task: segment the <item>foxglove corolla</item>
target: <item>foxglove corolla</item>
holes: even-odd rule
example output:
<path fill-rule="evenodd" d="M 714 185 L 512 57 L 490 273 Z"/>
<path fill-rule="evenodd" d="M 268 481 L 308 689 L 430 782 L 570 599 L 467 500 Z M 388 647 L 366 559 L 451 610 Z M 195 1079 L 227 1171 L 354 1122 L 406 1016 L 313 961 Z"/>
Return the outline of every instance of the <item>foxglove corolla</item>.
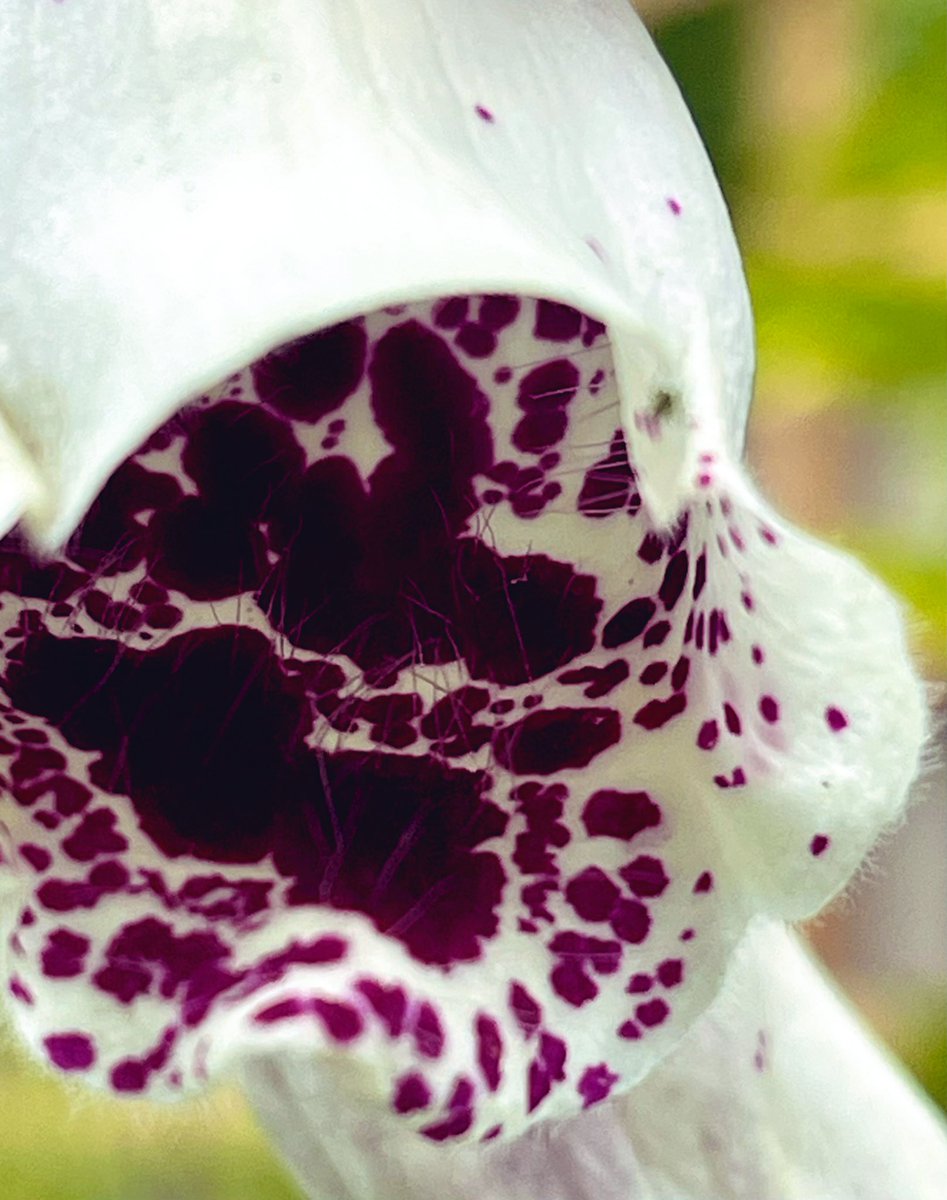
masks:
<path fill-rule="evenodd" d="M 821 1160 L 777 1119 L 797 1110 L 824 1121 L 822 1089 L 803 1074 L 811 1039 L 762 1011 L 798 974 L 799 1010 L 832 1013 L 778 925 L 814 912 L 845 883 L 883 826 L 899 814 L 925 728 L 894 605 L 856 565 L 790 530 L 764 505 L 738 465 L 753 369 L 750 309 L 727 214 L 687 112 L 641 26 L 619 1 L 165 1 L 121 11 L 70 3 L 9 5 L 1 16 L 4 170 L 0 514 L 13 532 L 2 548 L 2 755 L 11 1009 L 23 1038 L 55 1068 L 122 1093 L 175 1097 L 237 1068 L 315 1194 L 394 1195 L 402 1165 L 408 1194 L 464 1194 L 442 1143 L 460 1144 L 472 1194 L 723 1198 L 805 1196 Z M 902 1144 L 895 1179 L 843 1165 L 830 1197 L 920 1195 L 945 1152 L 930 1123 L 931 1166 Z M 892 1083 L 889 1124 L 929 1129 L 924 1107 Z M 720 1120 L 718 1143 L 703 1124 L 725 1096 L 746 1121 Z M 848 1091 L 860 1088 L 858 1056 L 838 1052 Z"/>

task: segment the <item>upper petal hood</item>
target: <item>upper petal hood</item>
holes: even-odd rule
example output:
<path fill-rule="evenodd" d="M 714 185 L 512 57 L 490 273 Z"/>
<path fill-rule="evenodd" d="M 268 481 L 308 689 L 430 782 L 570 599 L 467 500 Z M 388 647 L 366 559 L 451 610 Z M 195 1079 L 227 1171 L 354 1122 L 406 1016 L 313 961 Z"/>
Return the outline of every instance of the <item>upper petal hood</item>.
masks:
<path fill-rule="evenodd" d="M 628 433 L 645 491 L 659 522 L 676 515 L 683 478 L 692 474 L 692 425 L 725 423 L 729 448 L 739 449 L 753 365 L 748 299 L 726 211 L 690 117 L 646 33 L 622 0 L 569 0 L 552 8 L 541 0 L 347 0 L 343 3 L 160 0 L 126 10 L 17 2 L 0 13 L 0 124 L 5 182 L 0 205 L 0 329 L 0 410 L 42 484 L 38 494 L 23 476 L 17 500 L 38 540 L 52 548 L 68 534 L 115 464 L 190 395 L 287 338 L 389 302 L 470 291 L 509 291 L 566 300 L 608 322 Z M 653 418 L 660 392 L 674 398 L 670 414 Z M 18 505 L 2 497 L 7 526 Z"/>

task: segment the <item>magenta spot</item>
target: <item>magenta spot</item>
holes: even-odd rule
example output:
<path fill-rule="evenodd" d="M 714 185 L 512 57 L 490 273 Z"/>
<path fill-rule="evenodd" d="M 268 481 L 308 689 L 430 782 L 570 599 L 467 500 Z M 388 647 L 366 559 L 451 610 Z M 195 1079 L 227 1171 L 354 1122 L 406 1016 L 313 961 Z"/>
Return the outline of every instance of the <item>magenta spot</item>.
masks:
<path fill-rule="evenodd" d="M 390 1037 L 394 1038 L 399 1037 L 404 1030 L 408 1003 L 404 989 L 396 985 L 387 986 L 370 979 L 361 979 L 355 985 L 356 989 L 368 1002 L 385 1027 Z"/>
<path fill-rule="evenodd" d="M 825 719 L 830 729 L 834 732 L 839 732 L 845 729 L 849 723 L 846 714 L 840 709 L 836 707 L 828 707 L 825 712 Z"/>
<path fill-rule="evenodd" d="M 627 1020 L 617 1030 L 618 1036 L 626 1040 L 639 1040 L 642 1035 L 640 1027 L 633 1021 Z"/>
<path fill-rule="evenodd" d="M 712 872 L 708 871 L 704 871 L 699 876 L 694 885 L 692 890 L 694 894 L 703 894 L 708 893 L 713 890 L 714 880 Z"/>
<path fill-rule="evenodd" d="M 289 997 L 265 1007 L 254 1015 L 253 1019 L 255 1023 L 263 1025 L 270 1025 L 286 1020 L 293 1019 L 306 1014 L 310 1011 L 310 1006 L 305 1000 L 299 997 Z"/>
<path fill-rule="evenodd" d="M 412 1073 L 398 1079 L 392 1104 L 394 1111 L 403 1115 L 422 1110 L 429 1106 L 432 1098 L 430 1089 L 423 1077 L 416 1073 Z"/>
<path fill-rule="evenodd" d="M 350 321 L 315 333 L 280 347 L 255 363 L 251 370 L 257 393 L 264 402 L 287 417 L 314 423 L 336 409 L 355 391 L 363 376 L 367 350 L 367 338 L 362 321 Z M 232 469 L 224 454 L 218 468 L 224 471 Z"/>
<path fill-rule="evenodd" d="M 558 963 L 550 974 L 550 983 L 554 991 L 559 997 L 575 1007 L 580 1007 L 597 996 L 598 988 L 581 962 L 570 960 L 565 960 Z"/>
<path fill-rule="evenodd" d="M 594 922 L 607 921 L 619 896 L 619 890 L 603 871 L 596 867 L 588 867 L 568 882 L 565 891 L 566 900 L 583 920 Z"/>
<path fill-rule="evenodd" d="M 534 368 L 520 381 L 516 401 L 525 414 L 515 427 L 511 435 L 513 446 L 526 453 L 540 454 L 562 440 L 568 425 L 567 407 L 575 397 L 579 382 L 579 373 L 573 363 L 566 359 L 557 359 Z"/>
<path fill-rule="evenodd" d="M 541 1035 L 536 1057 L 529 1066 L 527 1094 L 528 1100 L 528 1112 L 533 1112 L 549 1094 L 554 1084 L 565 1080 L 566 1044 L 560 1039 L 545 1032 Z"/>
<path fill-rule="evenodd" d="M 611 916 L 610 924 L 613 931 L 620 940 L 633 944 L 639 944 L 647 938 L 651 924 L 651 919 L 646 906 L 636 900 L 620 899 L 616 905 Z"/>
<path fill-rule="evenodd" d="M 497 340 L 496 335 L 481 325 L 468 322 L 461 326 L 456 338 L 456 345 L 472 358 L 487 358 L 496 350 Z"/>
<path fill-rule="evenodd" d="M 681 691 L 684 687 L 689 676 L 690 662 L 689 658 L 685 657 L 681 657 L 676 662 L 671 675 L 671 683 L 672 687 L 675 692 Z"/>
<path fill-rule="evenodd" d="M 35 1001 L 31 992 L 18 977 L 14 976 L 10 979 L 9 986 L 9 991 L 12 997 L 24 1004 L 29 1005 L 33 1005 Z"/>
<path fill-rule="evenodd" d="M 657 998 L 638 1004 L 635 1010 L 635 1018 L 643 1025 L 652 1029 L 665 1021 L 670 1011 L 668 1005 L 663 999 Z"/>
<path fill-rule="evenodd" d="M 514 322 L 520 311 L 520 300 L 515 295 L 497 294 L 491 294 L 483 297 L 480 303 L 478 318 L 478 323 L 486 328 L 495 332 L 507 327 Z"/>
<path fill-rule="evenodd" d="M 357 1010 L 349 1004 L 316 998 L 312 1002 L 313 1011 L 320 1019 L 329 1037 L 336 1041 L 344 1044 L 353 1040 L 362 1032 L 362 1019 Z"/>
<path fill-rule="evenodd" d="M 724 703 L 724 709 L 725 721 L 728 731 L 735 736 L 738 736 L 741 732 L 742 727 L 739 715 L 733 706 L 728 703 Z"/>
<path fill-rule="evenodd" d="M 44 1040 L 44 1046 L 50 1060 L 55 1066 L 64 1071 L 81 1071 L 89 1069 L 95 1062 L 95 1048 L 91 1038 L 86 1035 L 77 1033 L 49 1035 Z"/>
<path fill-rule="evenodd" d="M 645 630 L 656 610 L 656 603 L 649 597 L 639 597 L 627 603 L 606 623 L 602 635 L 602 646 L 610 649 L 625 645 L 641 635 Z"/>
<path fill-rule="evenodd" d="M 668 663 L 661 661 L 657 661 L 651 663 L 643 669 L 639 677 L 639 682 L 646 686 L 652 686 L 657 683 L 667 674 L 668 668 Z"/>
<path fill-rule="evenodd" d="M 703 750 L 711 750 L 717 745 L 719 737 L 719 731 L 717 721 L 712 719 L 704 722 L 699 729 L 696 741 L 697 746 Z"/>
<path fill-rule="evenodd" d="M 644 973 L 636 973 L 630 978 L 625 990 L 630 994 L 640 994 L 647 993 L 654 985 L 654 981 L 651 975 Z"/>
<path fill-rule="evenodd" d="M 671 629 L 671 624 L 667 621 L 660 621 L 651 625 L 645 632 L 642 642 L 643 647 L 647 649 L 652 647 L 661 645 L 666 641 Z"/>
<path fill-rule="evenodd" d="M 828 848 L 830 844 L 830 838 L 824 834 L 817 834 L 812 839 L 810 843 L 810 851 L 812 855 L 817 857 L 822 855 Z"/>
<path fill-rule="evenodd" d="M 664 542 L 660 535 L 653 533 L 647 533 L 642 541 L 637 552 L 639 558 L 643 561 L 652 565 L 660 560 L 664 552 Z"/>
<path fill-rule="evenodd" d="M 645 829 L 660 825 L 662 818 L 660 809 L 646 792 L 622 792 L 615 790 L 599 790 L 590 797 L 583 810 L 582 819 L 589 836 L 611 837 L 629 841 Z"/>
<path fill-rule="evenodd" d="M 551 775 L 567 768 L 577 769 L 587 766 L 593 759 L 620 740 L 621 730 L 619 714 L 615 710 L 600 708 L 557 708 L 532 713 L 513 724 L 497 731 L 493 744 L 496 758 L 501 766 L 517 774 Z"/>
<path fill-rule="evenodd" d="M 760 665 L 763 663 L 765 658 L 763 649 L 759 645 L 754 645 L 752 648 L 751 653 L 753 661 L 756 665 Z"/>
<path fill-rule="evenodd" d="M 46 848 L 28 843 L 24 843 L 19 846 L 20 855 L 38 874 L 48 869 L 52 861 L 52 856 Z"/>
<path fill-rule="evenodd" d="M 536 307 L 536 316 L 533 333 L 537 338 L 559 342 L 566 342 L 578 337 L 581 327 L 581 314 L 567 305 L 547 300 L 539 300 Z"/>
<path fill-rule="evenodd" d="M 435 306 L 433 312 L 434 324 L 440 328 L 456 328 L 466 321 L 469 307 L 469 298 L 462 296 L 455 296 L 440 300 Z"/>
<path fill-rule="evenodd" d="M 619 874 L 631 891 L 639 897 L 652 898 L 662 895 L 670 881 L 660 860 L 649 855 L 641 855 L 620 869 Z"/>
<path fill-rule="evenodd" d="M 413 1027 L 415 1043 L 420 1054 L 427 1058 L 436 1059 L 443 1053 L 445 1038 L 443 1027 L 436 1011 L 430 1003 L 422 1002 L 414 1018 Z"/>
<path fill-rule="evenodd" d="M 577 1085 L 577 1090 L 583 1099 L 583 1108 L 587 1108 L 606 1099 L 614 1086 L 620 1079 L 619 1075 L 611 1071 L 609 1067 L 604 1062 L 594 1066 L 588 1067 L 583 1073 Z"/>
<path fill-rule="evenodd" d="M 522 984 L 514 981 L 510 986 L 508 1001 L 509 1008 L 527 1039 L 532 1037 L 539 1027 L 542 1019 L 542 1008 Z"/>
<path fill-rule="evenodd" d="M 695 932 L 693 928 L 684 929 L 679 936 L 679 940 L 683 942 L 688 942 L 694 939 L 695 935 Z"/>
<path fill-rule="evenodd" d="M 89 938 L 64 928 L 57 928 L 49 934 L 41 954 L 42 973 L 49 978 L 71 978 L 82 974 L 85 964 L 85 958 L 91 946 Z"/>
<path fill-rule="evenodd" d="M 503 1047 L 502 1038 L 498 1024 L 494 1019 L 483 1014 L 478 1014 L 475 1024 L 475 1031 L 477 1046 L 477 1060 L 484 1079 L 490 1091 L 496 1091 L 500 1085 L 502 1072 L 501 1065 Z"/>
<path fill-rule="evenodd" d="M 676 216 L 680 215 L 682 211 L 682 207 L 680 203 L 676 198 L 668 197 L 666 203 L 669 210 Z"/>
<path fill-rule="evenodd" d="M 597 699 L 607 694 L 628 678 L 630 671 L 627 661 L 623 659 L 615 659 L 601 667 L 591 665 L 567 671 L 558 677 L 558 682 L 565 684 L 589 684 L 582 693 L 586 698 Z M 499 712 L 499 702 L 491 707 L 491 711 Z"/>
<path fill-rule="evenodd" d="M 776 723 L 779 719 L 779 706 L 777 701 L 771 695 L 763 695 L 759 702 L 759 710 L 761 715 L 766 722 L 770 724 Z"/>
<path fill-rule="evenodd" d="M 602 518 L 627 508 L 633 514 L 640 505 L 640 497 L 635 486 L 635 476 L 630 464 L 623 432 L 619 428 L 613 435 L 607 455 L 596 463 L 586 472 L 578 500 L 578 511 L 591 518 Z"/>
<path fill-rule="evenodd" d="M 670 988 L 680 985 L 684 976 L 684 965 L 682 959 L 669 959 L 660 963 L 657 968 L 657 979 L 664 988 Z"/>
<path fill-rule="evenodd" d="M 116 814 L 111 809 L 99 808 L 87 812 L 74 832 L 62 842 L 63 849 L 68 856 L 76 861 L 87 862 L 101 855 L 121 852 L 128 847 L 127 839 L 115 830 Z"/>
<path fill-rule="evenodd" d="M 656 699 L 647 703 L 636 712 L 634 718 L 634 723 L 647 730 L 652 731 L 661 728 L 674 718 L 684 712 L 687 706 L 686 694 L 682 691 L 675 693 L 668 698 L 661 700 Z"/>
<path fill-rule="evenodd" d="M 481 104 L 476 104 L 474 110 L 477 116 L 486 123 L 494 123 L 495 117 L 493 113 L 487 108 Z"/>
<path fill-rule="evenodd" d="M 118 1062 L 110 1073 L 110 1082 L 113 1089 L 118 1092 L 137 1093 L 144 1091 L 148 1084 L 149 1076 L 166 1065 L 177 1036 L 175 1028 L 167 1029 L 154 1049 L 140 1059 L 129 1058 Z"/>
<path fill-rule="evenodd" d="M 674 554 L 668 563 L 659 590 L 659 595 L 666 610 L 670 612 L 676 605 L 683 591 L 687 581 L 689 570 L 689 557 L 687 551 L 681 550 Z"/>

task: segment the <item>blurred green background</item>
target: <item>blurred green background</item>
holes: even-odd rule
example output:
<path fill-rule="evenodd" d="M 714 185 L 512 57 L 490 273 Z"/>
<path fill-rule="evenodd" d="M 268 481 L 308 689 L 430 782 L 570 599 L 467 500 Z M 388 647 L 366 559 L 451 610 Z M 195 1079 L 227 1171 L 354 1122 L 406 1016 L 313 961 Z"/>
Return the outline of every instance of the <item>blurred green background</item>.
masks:
<path fill-rule="evenodd" d="M 713 3 L 649 0 L 640 7 L 678 79 L 715 160 L 743 250 L 758 323 L 759 373 L 749 452 L 754 472 L 785 513 L 862 557 L 905 598 L 915 651 L 929 680 L 942 682 L 947 672 L 947 448 L 944 176 L 947 129 L 944 50 L 947 21 L 941 0 L 723 0 Z M 0 1194 L 4 1200 L 297 1200 L 298 1192 L 273 1158 L 238 1095 L 225 1090 L 199 1104 L 171 1111 L 84 1095 L 41 1073 L 8 1041 L 0 1050 Z M 942 776 L 932 769 L 925 784 L 930 797 L 878 855 L 867 879 L 813 929 L 813 938 L 858 1004 L 941 1104 L 947 1107 L 945 808 Z"/>

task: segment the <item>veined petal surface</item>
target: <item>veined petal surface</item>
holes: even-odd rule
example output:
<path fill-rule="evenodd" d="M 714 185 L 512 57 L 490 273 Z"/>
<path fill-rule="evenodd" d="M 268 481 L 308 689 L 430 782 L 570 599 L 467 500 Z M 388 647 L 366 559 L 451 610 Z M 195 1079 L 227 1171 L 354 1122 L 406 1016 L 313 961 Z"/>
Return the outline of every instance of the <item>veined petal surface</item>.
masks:
<path fill-rule="evenodd" d="M 440 1142 L 515 1134 L 537 1118 L 571 1115 L 639 1082 L 713 1000 L 729 956 L 754 913 L 802 917 L 840 889 L 906 791 L 924 719 L 893 604 L 856 566 L 789 530 L 767 510 L 710 435 L 676 526 L 664 532 L 645 507 L 624 438 L 608 330 L 589 316 L 552 301 L 488 294 L 388 307 L 278 349 L 177 414 L 116 471 L 59 559 L 38 563 L 11 541 L 2 560 L 4 818 L 16 847 L 23 897 L 11 944 L 9 988 L 20 1032 L 53 1065 L 122 1092 L 185 1093 L 253 1055 L 296 1054 L 376 1112 Z"/>

